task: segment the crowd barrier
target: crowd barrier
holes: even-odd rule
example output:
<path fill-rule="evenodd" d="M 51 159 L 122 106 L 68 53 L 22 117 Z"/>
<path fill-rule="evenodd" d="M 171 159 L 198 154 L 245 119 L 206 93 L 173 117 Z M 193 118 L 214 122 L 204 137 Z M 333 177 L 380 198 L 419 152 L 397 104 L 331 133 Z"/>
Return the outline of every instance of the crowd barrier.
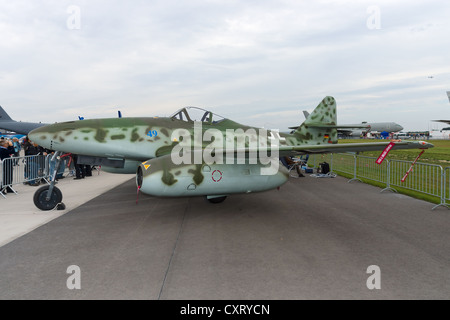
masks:
<path fill-rule="evenodd" d="M 443 193 L 442 195 L 443 201 L 441 201 L 441 205 L 443 203 L 444 205 L 450 202 L 450 167 L 446 167 L 444 170 L 443 177 L 443 182 L 442 180 L 443 188 Z"/>
<path fill-rule="evenodd" d="M 42 181 L 48 184 L 56 164 L 56 159 L 52 159 L 52 155 L 37 155 L 33 156 L 29 156 L 10 158 L 0 161 L 0 195 L 4 198 L 6 198 L 6 189 L 18 194 L 14 187 L 19 184 L 24 184 L 37 185 Z M 57 174 L 64 174 L 66 167 L 66 161 L 60 167 Z"/>
<path fill-rule="evenodd" d="M 409 161 L 393 160 L 385 159 L 381 165 L 375 163 L 377 158 L 362 156 L 350 153 L 314 155 L 309 163 L 313 162 L 314 167 L 318 167 L 320 162 L 329 162 L 331 172 L 344 173 L 353 177 L 348 182 L 364 179 L 373 181 L 386 186 L 380 191 L 390 190 L 396 192 L 395 187 L 433 196 L 440 199 L 440 203 L 432 208 L 434 209 L 440 206 L 444 206 L 450 209 L 450 167 L 443 168 L 442 166 L 417 162 L 407 177 L 404 177 L 413 163 Z M 52 155 L 38 155 L 13 158 L 8 158 L 0 162 L 0 195 L 6 199 L 6 189 L 10 189 L 16 193 L 14 186 L 21 183 L 33 184 L 43 180 L 48 183 L 56 165 L 56 159 L 52 159 Z M 67 169 L 67 159 L 61 165 L 57 175 L 64 174 Z"/>
<path fill-rule="evenodd" d="M 440 203 L 432 208 L 433 210 L 440 206 L 444 206 L 450 209 L 450 167 L 443 168 L 439 165 L 422 163 L 418 162 L 413 165 L 412 161 L 393 160 L 385 159 L 381 165 L 376 163 L 377 158 L 362 156 L 355 154 L 347 153 L 345 154 L 333 154 L 323 155 L 321 160 L 329 162 L 330 166 L 330 170 L 336 173 L 344 173 L 353 177 L 348 182 L 364 179 L 373 181 L 385 186 L 380 192 L 388 190 L 397 192 L 396 188 L 400 188 L 410 190 L 419 193 L 433 196 L 440 200 Z M 408 175 L 405 174 L 410 171 Z"/>

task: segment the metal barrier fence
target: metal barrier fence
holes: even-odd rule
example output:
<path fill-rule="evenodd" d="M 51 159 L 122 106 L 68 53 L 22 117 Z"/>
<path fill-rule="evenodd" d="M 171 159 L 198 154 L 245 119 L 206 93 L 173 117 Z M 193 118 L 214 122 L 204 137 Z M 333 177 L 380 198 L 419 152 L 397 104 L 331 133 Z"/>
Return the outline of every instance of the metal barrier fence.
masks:
<path fill-rule="evenodd" d="M 347 174 L 353 176 L 349 181 L 364 179 L 373 181 L 387 185 L 382 191 L 389 190 L 397 192 L 393 187 L 397 187 L 429 195 L 440 198 L 440 203 L 432 208 L 434 209 L 440 206 L 444 206 L 450 209 L 450 167 L 443 168 L 438 165 L 416 162 L 408 177 L 402 182 L 402 179 L 411 166 L 413 162 L 387 159 L 380 165 L 375 163 L 377 158 L 373 157 L 360 156 L 355 154 L 347 153 L 341 154 L 332 154 L 314 155 L 312 159 L 314 167 L 318 167 L 319 163 L 324 161 L 330 163 L 330 170 Z M 54 170 L 56 159 L 52 159 L 52 155 L 38 155 L 13 158 L 7 158 L 0 162 L 0 195 L 6 199 L 5 192 L 8 188 L 15 192 L 14 185 L 25 183 L 33 184 L 43 179 L 48 183 L 50 177 Z M 62 164 L 58 173 L 63 175 L 67 166 Z"/>
<path fill-rule="evenodd" d="M 8 189 L 13 191 L 16 193 L 14 189 L 14 185 L 25 183 L 32 184 L 38 184 L 39 180 L 48 178 L 49 168 L 47 156 L 41 155 L 37 155 L 35 156 L 28 156 L 16 158 L 7 158 L 2 161 L 1 186 L 0 190 L 4 192 Z"/>
<path fill-rule="evenodd" d="M 408 171 L 411 166 L 411 162 L 396 160 L 389 160 L 390 178 L 389 180 L 390 186 L 395 186 L 410 190 L 416 191 L 422 193 L 437 197 L 442 197 L 442 190 L 443 169 L 441 166 L 437 165 L 421 163 L 416 163 L 408 177 L 403 182 L 402 179 L 404 174 Z"/>
<path fill-rule="evenodd" d="M 443 178 L 442 182 L 443 186 L 443 191 L 442 196 L 441 205 L 444 205 L 448 207 L 447 202 L 450 202 L 450 167 L 446 167 L 444 170 L 443 174 Z"/>
<path fill-rule="evenodd" d="M 386 186 L 381 191 L 389 190 L 397 192 L 393 187 L 401 188 L 436 197 L 440 199 L 440 203 L 432 208 L 434 209 L 440 206 L 444 206 L 450 209 L 450 178 L 450 167 L 443 168 L 438 165 L 422 163 L 418 162 L 414 164 L 413 168 L 407 177 L 404 177 L 411 167 L 412 162 L 408 161 L 394 160 L 390 160 L 386 159 L 381 165 L 376 164 L 376 158 L 347 153 L 348 154 L 331 154 L 321 159 L 324 161 L 329 161 L 331 170 L 340 173 L 345 173 L 353 176 L 349 182 L 356 180 L 364 179 L 374 181 Z"/>
<path fill-rule="evenodd" d="M 52 155 L 36 155 L 34 156 L 28 156 L 13 158 L 7 158 L 0 162 L 0 195 L 4 198 L 6 198 L 6 190 L 11 191 L 17 194 L 17 193 L 13 186 L 20 184 L 38 185 L 43 179 L 47 183 L 49 183 L 49 179 L 54 170 L 56 159 L 52 159 Z M 62 164 L 57 174 L 64 174 L 66 166 Z"/>
<path fill-rule="evenodd" d="M 3 161 L 0 161 L 0 194 L 3 198 L 7 198 L 6 197 L 3 193 L 3 189 L 2 185 L 3 181 Z"/>

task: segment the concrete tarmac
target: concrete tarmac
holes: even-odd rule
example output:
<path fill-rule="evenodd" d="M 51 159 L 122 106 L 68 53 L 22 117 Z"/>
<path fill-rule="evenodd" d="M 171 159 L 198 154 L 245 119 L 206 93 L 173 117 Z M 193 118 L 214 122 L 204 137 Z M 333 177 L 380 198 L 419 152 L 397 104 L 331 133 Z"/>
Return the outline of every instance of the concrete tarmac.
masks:
<path fill-rule="evenodd" d="M 103 193 L 124 182 L 131 179 L 135 175 L 120 175 L 94 170 L 92 177 L 87 177 L 81 180 L 75 180 L 70 176 L 60 180 L 56 186 L 63 192 L 63 202 L 66 206 L 68 210 L 41 211 L 34 205 L 33 198 L 36 191 L 47 183 L 42 183 L 38 186 L 33 186 L 18 184 L 13 187 L 17 194 L 8 193 L 5 198 L 0 195 L 0 246 L 5 244 L 66 213 L 72 210 Z"/>
<path fill-rule="evenodd" d="M 349 183 L 343 178 L 328 179 L 308 177 L 291 180 L 279 190 L 253 194 L 231 196 L 221 204 L 211 204 L 202 198 L 156 198 L 140 194 L 137 205 L 134 178 L 129 180 L 63 215 L 0 247 L 0 299 L 220 299 L 450 299 L 450 214 L 446 208 L 431 211 L 433 204 L 392 193 L 380 193 L 380 189 L 357 182 Z M 79 266 L 81 290 L 67 288 L 73 274 L 66 272 L 73 265 Z M 369 290 L 366 283 L 379 274 L 375 282 L 381 284 L 381 289 Z M 368 267 L 379 266 L 380 274 L 368 273 Z"/>

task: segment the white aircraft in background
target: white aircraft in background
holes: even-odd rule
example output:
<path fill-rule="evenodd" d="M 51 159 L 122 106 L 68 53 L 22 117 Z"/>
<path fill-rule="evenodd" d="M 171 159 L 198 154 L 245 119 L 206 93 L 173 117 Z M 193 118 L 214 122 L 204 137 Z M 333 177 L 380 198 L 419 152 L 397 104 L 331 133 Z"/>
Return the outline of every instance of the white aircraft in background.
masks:
<path fill-rule="evenodd" d="M 383 132 L 393 133 L 394 132 L 399 132 L 404 129 L 402 126 L 394 122 L 385 122 L 373 123 L 363 122 L 359 124 L 348 124 L 342 125 L 346 128 L 339 128 L 338 133 L 348 136 L 354 136 L 358 137 L 364 134 L 371 132 L 371 133 L 376 132 L 380 133 Z M 306 119 L 309 117 L 309 113 L 307 111 L 303 111 L 304 115 Z M 290 127 L 290 129 L 294 129 L 294 127 Z"/>
<path fill-rule="evenodd" d="M 450 120 L 432 120 L 435 122 L 439 122 L 443 123 L 450 124 Z M 449 99 L 449 103 L 450 101 L 450 91 L 447 91 L 447 95 Z"/>

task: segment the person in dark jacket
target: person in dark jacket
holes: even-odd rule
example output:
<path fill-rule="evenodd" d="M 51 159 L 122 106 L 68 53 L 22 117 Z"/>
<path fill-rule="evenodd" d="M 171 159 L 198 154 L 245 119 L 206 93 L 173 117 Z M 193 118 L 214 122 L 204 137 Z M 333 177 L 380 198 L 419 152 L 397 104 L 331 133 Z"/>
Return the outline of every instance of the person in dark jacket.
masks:
<path fill-rule="evenodd" d="M 4 161 L 3 160 L 10 157 L 11 155 L 15 153 L 15 152 L 12 141 L 4 140 L 0 143 L 0 160 Z"/>
<path fill-rule="evenodd" d="M 3 140 L 0 144 L 0 159 L 3 163 L 3 177 L 0 189 L 0 191 L 6 190 L 4 191 L 9 192 L 15 192 L 9 187 L 12 183 L 13 171 L 12 161 L 3 161 L 6 159 L 10 158 L 14 153 L 15 152 L 13 144 L 11 141 Z"/>
<path fill-rule="evenodd" d="M 84 179 L 85 178 L 87 173 L 86 170 L 86 165 L 82 164 L 79 163 L 77 154 L 72 154 L 73 161 L 74 161 L 76 177 L 74 180 Z"/>
<path fill-rule="evenodd" d="M 25 176 L 25 180 L 28 181 L 24 183 L 34 186 L 38 186 L 40 183 L 40 179 L 38 179 L 38 175 L 40 166 L 38 159 L 38 155 L 42 154 L 43 149 L 36 144 L 28 140 L 24 143 L 25 157 L 26 155 Z"/>

